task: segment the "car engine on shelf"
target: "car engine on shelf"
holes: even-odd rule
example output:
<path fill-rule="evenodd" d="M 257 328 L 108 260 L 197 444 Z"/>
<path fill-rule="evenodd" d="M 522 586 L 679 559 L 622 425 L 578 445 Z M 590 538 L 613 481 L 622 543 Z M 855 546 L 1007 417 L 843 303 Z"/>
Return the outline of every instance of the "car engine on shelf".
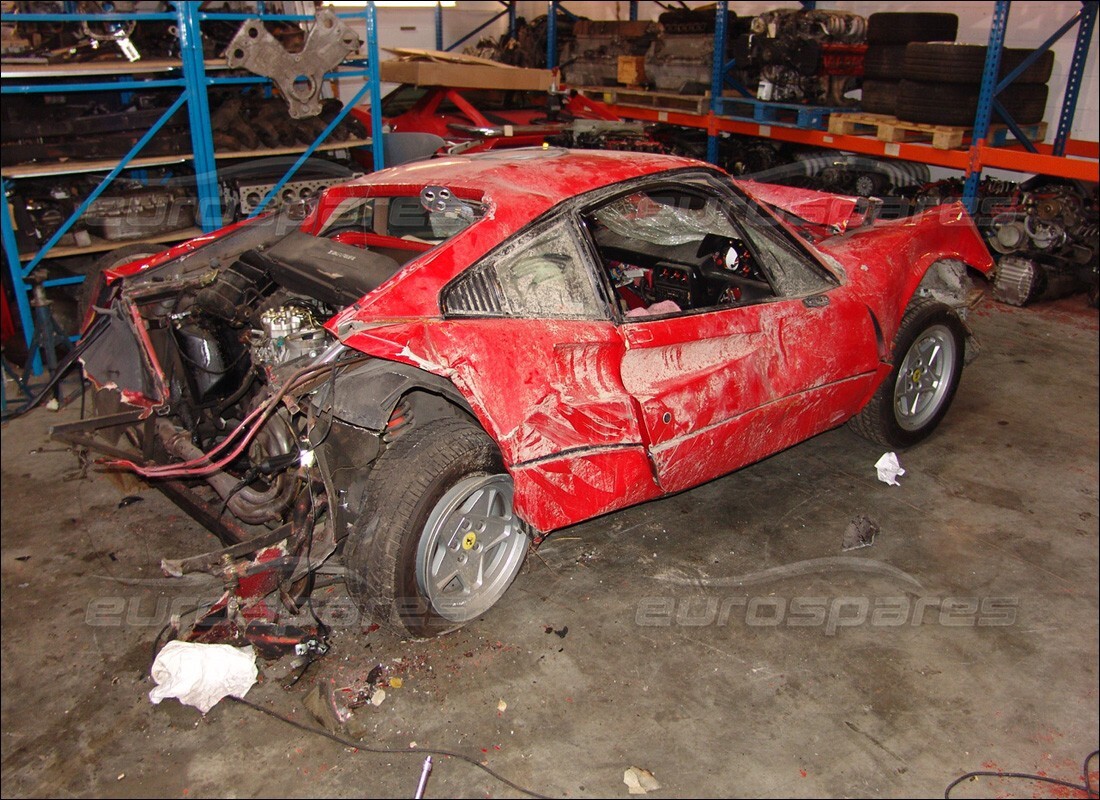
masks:
<path fill-rule="evenodd" d="M 994 297 L 1002 302 L 1021 306 L 1038 299 L 1051 299 L 1073 293 L 1087 287 L 1092 305 L 1097 303 L 1097 261 L 1100 250 L 1100 220 L 1096 184 L 1088 185 L 1081 182 L 1064 182 L 1043 178 L 1037 178 L 1023 184 L 1008 208 L 998 211 L 990 221 L 987 237 L 991 249 L 1000 254 L 997 274 L 993 287 Z"/>

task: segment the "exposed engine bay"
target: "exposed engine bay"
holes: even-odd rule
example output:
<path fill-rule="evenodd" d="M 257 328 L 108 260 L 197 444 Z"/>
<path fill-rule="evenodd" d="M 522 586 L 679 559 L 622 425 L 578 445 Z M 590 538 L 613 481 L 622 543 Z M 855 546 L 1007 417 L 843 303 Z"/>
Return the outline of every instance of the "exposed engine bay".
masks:
<path fill-rule="evenodd" d="M 98 418 L 54 431 L 56 437 L 92 447 L 88 432 L 115 430 L 114 446 L 93 446 L 114 459 L 113 464 L 155 480 L 167 495 L 218 535 L 227 549 L 162 564 L 167 575 L 206 570 L 227 579 L 227 591 L 189 635 L 199 641 L 250 641 L 262 647 L 276 641 L 280 614 L 295 612 L 314 570 L 335 551 L 348 515 L 360 510 L 362 486 L 345 480 L 333 505 L 333 488 L 321 474 L 371 462 L 383 445 L 381 436 L 335 418 L 336 375 L 351 373 L 372 359 L 342 347 L 324 327 L 326 321 L 385 282 L 406 262 L 476 220 L 481 210 L 436 188 L 431 197 L 360 198 L 331 216 L 324 231 L 302 232 L 301 209 L 274 215 L 172 258 L 145 280 L 140 274 L 99 293 L 94 307 L 100 312 L 85 335 L 84 368 L 98 388 L 94 401 Z M 405 401 L 391 429 L 384 418 L 375 426 L 394 438 L 415 410 Z M 122 429 L 132 451 L 119 446 Z M 286 608 L 270 605 L 273 591 Z"/>

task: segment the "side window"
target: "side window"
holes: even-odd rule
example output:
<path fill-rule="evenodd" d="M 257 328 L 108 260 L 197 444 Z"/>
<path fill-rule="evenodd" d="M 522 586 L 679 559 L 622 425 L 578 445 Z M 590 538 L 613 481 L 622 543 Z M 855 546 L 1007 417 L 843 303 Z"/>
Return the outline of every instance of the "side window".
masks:
<path fill-rule="evenodd" d="M 587 212 L 584 219 L 603 268 L 613 286 L 621 315 L 626 319 L 684 313 L 689 311 L 758 303 L 777 296 L 754 251 L 728 213 L 732 205 L 728 198 L 700 189 L 692 191 L 677 187 L 661 186 L 622 195 Z"/>
<path fill-rule="evenodd" d="M 370 231 L 373 225 L 375 203 L 374 198 L 350 197 L 343 200 L 331 214 L 320 232 L 320 236 L 330 236 L 343 231 L 365 232 Z"/>
<path fill-rule="evenodd" d="M 442 302 L 444 313 L 450 316 L 502 316 L 577 319 L 603 319 L 606 314 L 571 227 L 567 222 L 560 221 L 547 228 L 535 230 L 489 256 L 481 263 L 472 267 L 445 290 Z"/>
<path fill-rule="evenodd" d="M 761 269 L 768 277 L 779 295 L 797 297 L 824 291 L 836 285 L 820 268 L 816 268 L 809 262 L 808 257 L 793 244 L 774 219 L 760 209 L 749 206 L 753 213 L 747 213 L 742 216 L 746 236 L 757 256 Z"/>

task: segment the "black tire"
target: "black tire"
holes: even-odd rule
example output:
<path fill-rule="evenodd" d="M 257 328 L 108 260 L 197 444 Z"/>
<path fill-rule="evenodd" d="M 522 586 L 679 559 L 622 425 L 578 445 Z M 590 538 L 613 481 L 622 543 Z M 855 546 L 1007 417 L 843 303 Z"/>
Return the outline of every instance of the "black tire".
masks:
<path fill-rule="evenodd" d="M 888 447 L 904 448 L 915 444 L 929 436 L 947 413 L 960 381 L 965 354 L 966 330 L 957 313 L 949 306 L 929 298 L 916 298 L 908 305 L 895 338 L 893 352 L 893 369 L 867 404 L 849 423 L 852 429 L 865 438 Z M 917 403 L 912 413 L 899 413 L 899 394 L 914 393 L 913 378 L 918 383 L 928 383 L 929 376 L 935 375 L 935 360 L 939 358 L 940 379 L 925 391 L 916 391 Z M 925 365 L 922 356 L 929 345 L 939 345 L 940 351 Z"/>
<path fill-rule="evenodd" d="M 906 44 L 899 44 L 895 45 L 875 45 L 869 46 L 864 56 L 863 69 L 863 79 L 898 81 L 903 77 L 902 73 L 906 51 Z"/>
<path fill-rule="evenodd" d="M 897 115 L 897 102 L 899 90 L 899 81 L 885 81 L 864 79 L 862 89 L 861 109 L 865 112 L 892 115 Z"/>
<path fill-rule="evenodd" d="M 374 463 L 363 509 L 345 545 L 346 580 L 350 595 L 373 621 L 402 636 L 433 637 L 457 629 L 482 612 L 476 604 L 464 609 L 436 607 L 418 575 L 418 551 L 426 546 L 421 542 L 453 516 L 435 517 L 458 489 L 476 479 L 510 481 L 496 445 L 481 429 L 463 417 L 434 420 L 399 436 Z M 505 554 L 510 559 L 498 576 L 489 606 L 496 602 L 518 572 L 529 543 L 528 527 L 513 515 L 515 537 L 504 542 L 511 550 L 483 558 L 498 563 Z M 456 556 L 466 559 L 460 548 L 476 554 L 479 545 L 472 541 L 453 548 Z M 512 515 L 510 490 L 507 496 L 507 515 Z"/>
<path fill-rule="evenodd" d="M 981 84 L 988 48 L 983 45 L 961 44 L 941 42 L 915 43 L 906 46 L 901 78 L 919 81 L 966 84 Z M 1048 49 L 1013 82 L 1013 86 L 1024 84 L 1045 84 L 1052 74 L 1054 54 Z M 1004 77 L 1023 62 L 1034 51 L 1030 49 L 1003 48 L 999 76 Z"/>
<path fill-rule="evenodd" d="M 83 325 L 92 306 L 100 297 L 104 286 L 104 272 L 140 259 L 155 255 L 164 249 L 146 244 L 132 244 L 122 246 L 103 255 L 95 262 L 82 283 L 77 305 L 78 325 Z"/>
<path fill-rule="evenodd" d="M 973 126 L 977 110 L 979 87 L 975 85 L 944 83 L 932 83 L 903 80 L 900 84 L 896 116 L 902 120 L 921 123 L 962 126 Z M 1015 121 L 1020 124 L 1030 124 L 1042 121 L 1045 112 L 1048 92 L 1046 85 L 1027 84 L 1010 86 L 998 98 Z M 1001 121 L 995 113 L 991 121 L 995 123 Z"/>
<path fill-rule="evenodd" d="M 909 42 L 952 41 L 956 38 L 958 26 L 958 16 L 949 13 L 909 12 L 880 12 L 869 15 L 867 27 L 867 42 L 872 45 L 904 44 Z"/>

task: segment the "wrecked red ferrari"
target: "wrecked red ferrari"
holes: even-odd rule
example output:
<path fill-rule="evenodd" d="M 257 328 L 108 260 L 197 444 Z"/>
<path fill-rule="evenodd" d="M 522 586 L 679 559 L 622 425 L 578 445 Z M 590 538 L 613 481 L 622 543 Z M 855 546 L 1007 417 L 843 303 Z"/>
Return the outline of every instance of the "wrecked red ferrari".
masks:
<path fill-rule="evenodd" d="M 101 451 L 160 487 L 227 542 L 226 549 L 164 564 L 171 574 L 204 568 L 226 576 L 236 594 L 222 603 L 232 625 L 277 616 L 271 596 L 293 609 L 318 566 L 342 558 L 349 592 L 376 622 L 416 636 L 438 635 L 480 616 L 506 592 L 530 548 L 553 530 L 708 481 L 845 422 L 874 440 L 896 448 L 920 441 L 940 423 L 958 386 L 969 335 L 963 317 L 974 296 L 968 270 L 989 273 L 992 259 L 962 206 L 950 204 L 902 221 L 877 221 L 874 201 L 737 181 L 709 165 L 687 159 L 631 153 L 526 149 L 443 158 L 395 167 L 328 190 L 311 209 L 297 207 L 217 232 L 109 273 L 82 342 L 85 373 L 97 387 L 98 418 L 56 431 L 60 437 Z"/>

